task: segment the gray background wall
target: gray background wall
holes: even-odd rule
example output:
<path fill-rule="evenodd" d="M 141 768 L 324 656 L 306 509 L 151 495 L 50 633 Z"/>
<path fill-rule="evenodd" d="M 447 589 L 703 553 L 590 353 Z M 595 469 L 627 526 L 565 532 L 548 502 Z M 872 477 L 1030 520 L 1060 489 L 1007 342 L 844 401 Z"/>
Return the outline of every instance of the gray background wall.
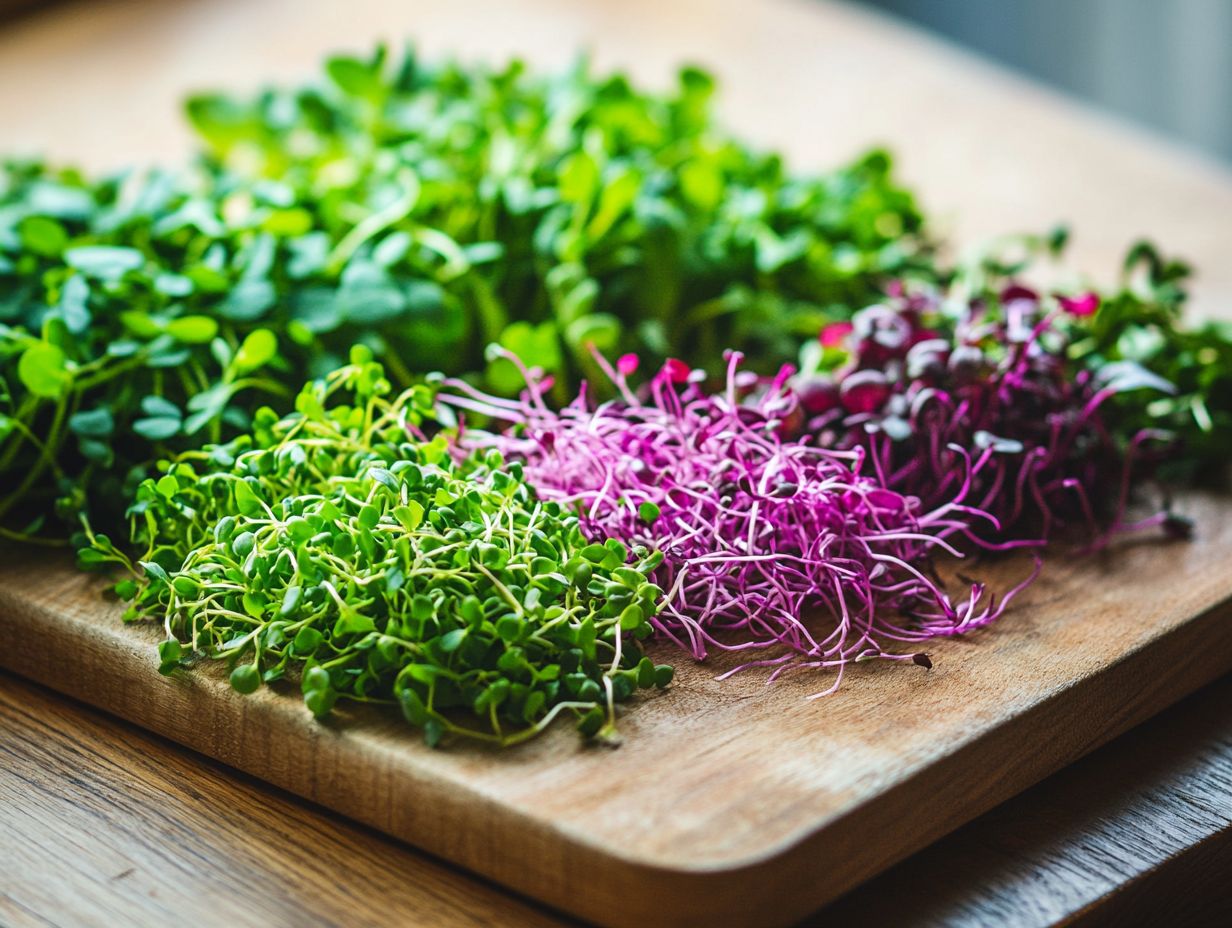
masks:
<path fill-rule="evenodd" d="M 947 36 L 994 59 L 1205 150 L 1228 163 L 1232 163 L 1232 0 L 861 0 L 870 5 L 901 16 Z"/>

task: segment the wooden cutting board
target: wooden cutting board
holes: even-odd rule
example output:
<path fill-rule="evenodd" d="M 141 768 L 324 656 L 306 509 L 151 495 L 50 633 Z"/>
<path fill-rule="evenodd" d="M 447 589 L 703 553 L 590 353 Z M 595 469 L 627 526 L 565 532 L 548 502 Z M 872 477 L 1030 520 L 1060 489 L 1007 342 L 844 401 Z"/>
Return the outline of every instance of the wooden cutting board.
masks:
<path fill-rule="evenodd" d="M 501 756 L 469 746 L 429 752 L 397 719 L 356 711 L 325 727 L 311 722 L 295 697 L 236 696 L 219 677 L 203 673 L 170 680 L 156 675 L 153 628 L 123 627 L 94 580 L 47 556 L 0 552 L 0 663 L 566 910 L 610 924 L 786 924 L 1232 667 L 1232 501 L 1189 499 L 1200 532 L 1194 543 L 1123 545 L 1096 560 L 1053 559 L 1038 585 L 992 630 L 930 647 L 936 669 L 867 665 L 850 674 L 836 696 L 806 702 L 828 679 L 791 676 L 768 688 L 752 673 L 717 684 L 720 667 L 682 666 L 672 690 L 632 707 L 621 720 L 625 743 L 617 750 L 585 748 L 567 728 Z M 351 0 L 343 6 L 324 0 L 129 0 L 125 3 L 65 4 L 0 32 L 0 122 L 6 151 L 44 152 L 96 168 L 184 157 L 188 134 L 172 114 L 185 91 L 204 86 L 250 87 L 262 78 L 300 79 L 326 51 L 413 36 L 427 56 L 452 52 L 493 61 L 515 53 L 557 67 L 588 47 L 601 65 L 626 67 L 659 85 L 682 60 L 717 69 L 726 122 L 760 143 L 785 147 L 796 166 L 832 165 L 874 142 L 889 142 L 938 225 L 960 245 L 1006 231 L 1075 223 L 1074 264 L 1107 279 L 1131 240 L 1146 233 L 1199 268 L 1195 305 L 1202 314 L 1226 313 L 1232 295 L 1226 236 L 1232 189 L 1228 172 L 855 7 L 802 0 L 767 0 L 754 10 L 743 0 L 522 0 L 516 6 L 494 0 Z"/>
<path fill-rule="evenodd" d="M 568 911 L 605 925 L 787 924 L 1232 668 L 1232 501 L 1193 496 L 1184 501 L 1198 525 L 1194 542 L 1122 542 L 1100 557 L 1054 557 L 1042 578 L 999 624 L 975 635 L 930 646 L 934 669 L 876 663 L 855 667 L 835 696 L 809 701 L 830 679 L 803 673 L 768 686 L 756 672 L 716 682 L 721 665 L 683 665 L 670 690 L 632 704 L 621 718 L 622 747 L 585 746 L 567 725 L 523 747 L 501 753 L 466 744 L 431 750 L 389 712 L 346 710 L 327 726 L 313 722 L 292 689 L 241 697 L 210 671 L 165 678 L 156 673 L 156 627 L 121 625 L 118 608 L 102 599 L 98 578 L 75 573 L 60 561 L 9 555 L 0 571 L 0 664 Z M 996 564 L 977 572 L 1009 580 L 1022 564 Z"/>

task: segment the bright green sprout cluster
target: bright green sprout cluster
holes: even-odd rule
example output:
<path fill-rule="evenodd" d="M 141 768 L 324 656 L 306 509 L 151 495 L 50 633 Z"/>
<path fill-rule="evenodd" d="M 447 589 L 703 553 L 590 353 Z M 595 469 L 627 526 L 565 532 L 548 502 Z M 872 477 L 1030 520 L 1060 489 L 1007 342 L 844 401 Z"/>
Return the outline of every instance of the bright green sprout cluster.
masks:
<path fill-rule="evenodd" d="M 258 411 L 252 434 L 177 458 L 160 478 L 142 483 L 132 510 L 132 542 L 147 553 L 135 565 L 102 534 L 80 555 L 84 566 L 126 565 L 133 573 L 115 591 L 131 603 L 126 616 L 162 618 L 169 638 L 161 645 L 162 672 L 169 673 L 198 656 L 228 662 L 233 689 L 246 694 L 297 671 L 307 707 L 320 718 L 340 699 L 396 704 L 433 746 L 447 733 L 507 745 L 529 739 L 563 713 L 573 715 L 584 735 L 614 737 L 615 706 L 642 688 L 668 686 L 673 670 L 645 657 L 638 641 L 648 636 L 663 592 L 646 578 L 662 557 L 610 539 L 600 545 L 583 539 L 576 515 L 534 497 L 516 464 L 505 466 L 497 453 L 457 462 L 444 436 L 427 441 L 417 427 L 432 405 L 431 391 L 419 386 L 393 399 L 383 369 L 360 348 L 350 364 L 303 389 L 290 416 Z"/>

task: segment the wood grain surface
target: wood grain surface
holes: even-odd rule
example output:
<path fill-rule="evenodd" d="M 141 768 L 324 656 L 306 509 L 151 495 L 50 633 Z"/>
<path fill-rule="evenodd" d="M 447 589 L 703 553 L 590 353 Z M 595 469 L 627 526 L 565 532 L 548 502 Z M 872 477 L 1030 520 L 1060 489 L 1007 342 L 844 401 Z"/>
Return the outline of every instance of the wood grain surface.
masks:
<path fill-rule="evenodd" d="M 1100 562 L 1054 563 L 1031 597 L 992 632 L 934 648 L 935 672 L 879 668 L 853 675 L 835 699 L 802 701 L 816 685 L 798 678 L 766 690 L 751 676 L 718 687 L 709 668 L 687 668 L 673 692 L 640 707 L 625 720 L 626 745 L 614 753 L 586 751 L 563 731 L 498 761 L 477 749 L 427 753 L 386 719 L 362 713 L 333 728 L 314 727 L 291 699 L 234 697 L 215 679 L 164 681 L 153 674 L 149 638 L 121 628 L 87 583 L 58 564 L 8 564 L 0 575 L 0 662 L 504 881 L 607 922 L 787 921 L 862 880 L 1217 675 L 1232 662 L 1227 610 L 1232 532 L 1227 504 L 1193 501 L 1202 532 L 1193 545 L 1132 546 Z M 726 121 L 759 141 L 785 146 L 797 165 L 827 165 L 877 141 L 900 149 L 900 164 L 959 246 L 994 232 L 1075 222 L 1075 263 L 1107 277 L 1130 240 L 1148 233 L 1197 264 L 1199 311 L 1227 314 L 1232 301 L 1232 263 L 1226 259 L 1232 184 L 1227 172 L 905 30 L 844 6 L 806 2 L 529 0 L 521 3 L 246 0 L 111 1 L 59 6 L 0 35 L 0 120 L 5 148 L 38 151 L 100 167 L 181 157 L 188 145 L 184 129 L 168 117 L 187 88 L 302 77 L 325 50 L 413 36 L 427 53 L 522 54 L 542 63 L 564 63 L 580 46 L 659 84 L 680 61 L 700 61 L 720 72 Z M 678 760 L 668 772 L 654 762 L 667 752 Z"/>
<path fill-rule="evenodd" d="M 992 925 L 1032 928 L 1062 924 L 1077 928 L 1145 926 L 1219 926 L 1232 924 L 1232 678 L 1227 677 L 883 874 L 809 920 L 809 925 L 843 928 L 866 925 L 894 925 L 921 928 L 981 928 Z"/>
<path fill-rule="evenodd" d="M 513 928 L 561 925 L 560 918 L 365 829 L 304 804 L 187 751 L 171 749 L 162 740 L 4 675 L 0 675 L 0 914 L 4 926 L 103 928 L 146 926 L 279 926 L 356 928 L 390 923 Z"/>
<path fill-rule="evenodd" d="M 92 709 L 0 672 L 0 920 L 8 928 L 94 928 L 164 926 L 173 920 L 201 928 L 258 928 L 416 924 L 439 928 L 563 926 L 571 920 L 537 908 L 355 824 Z M 838 928 L 876 924 L 913 928 L 946 928 L 1167 925 L 1179 928 L 1232 924 L 1232 678 L 1225 678 L 890 870 L 802 923 L 802 928 Z"/>
<path fill-rule="evenodd" d="M 1232 667 L 1232 636 L 1228 636 L 1232 504 L 1193 496 L 1183 504 L 1197 522 L 1198 542 L 1119 545 L 1100 558 L 1056 559 L 1011 615 L 991 631 L 930 647 L 936 669 L 863 664 L 835 696 L 808 702 L 823 680 L 800 674 L 766 688 L 755 673 L 717 683 L 714 666 L 683 666 L 671 691 L 640 703 L 621 720 L 626 743 L 616 751 L 584 746 L 565 728 L 503 755 L 468 744 L 428 750 L 390 713 L 346 710 L 330 725 L 315 724 L 296 698 L 269 690 L 240 698 L 219 674 L 197 673 L 168 680 L 156 675 L 155 627 L 122 627 L 116 607 L 101 602 L 97 579 L 14 554 L 0 573 L 0 663 L 564 910 L 607 924 L 786 924 L 816 908 L 1033 783 Z"/>

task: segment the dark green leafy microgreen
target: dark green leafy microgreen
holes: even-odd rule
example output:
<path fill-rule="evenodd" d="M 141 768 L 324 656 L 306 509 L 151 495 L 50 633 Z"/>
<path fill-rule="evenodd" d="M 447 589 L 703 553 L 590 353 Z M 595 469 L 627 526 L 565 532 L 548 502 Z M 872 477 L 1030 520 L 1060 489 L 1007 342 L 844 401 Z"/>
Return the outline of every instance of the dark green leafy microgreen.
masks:
<path fill-rule="evenodd" d="M 1173 451 L 1159 465 L 1160 475 L 1171 481 L 1226 480 L 1232 455 L 1232 323 L 1222 319 L 1188 327 L 1181 319 L 1189 267 L 1180 261 L 1163 259 L 1150 243 L 1140 242 L 1127 254 L 1121 286 L 1100 298 L 1092 315 L 1067 314 L 1072 333 L 1071 357 L 1087 368 L 1116 378 L 1111 385 L 1120 386 L 1109 407 L 1114 427 L 1119 435 L 1133 435 L 1145 430 L 1162 430 L 1175 438 Z M 1150 386 L 1138 372 L 1142 371 L 1173 386 L 1168 396 L 1137 386 Z"/>
<path fill-rule="evenodd" d="M 122 507 L 150 463 L 157 455 L 225 437 L 246 426 L 258 403 L 292 399 L 290 381 L 305 362 L 307 346 L 296 345 L 285 318 L 231 320 L 222 313 L 224 300 L 246 281 L 279 273 L 257 253 L 276 241 L 263 225 L 273 207 L 252 190 L 245 192 L 232 180 L 200 174 L 122 175 L 89 183 L 73 171 L 54 171 L 32 162 L 0 165 L 0 480 L 0 534 L 31 539 L 53 508 L 69 520 L 89 508 L 102 528 L 122 526 Z M 168 221 L 193 203 L 198 220 L 191 226 Z"/>
<path fill-rule="evenodd" d="M 192 653 L 227 664 L 231 687 L 245 695 L 288 675 L 298 675 L 305 705 L 320 718 L 340 700 L 394 704 L 432 745 L 450 734 L 509 746 L 537 735 L 561 714 L 572 715 L 584 735 L 615 739 L 615 706 L 642 688 L 667 686 L 672 673 L 644 657 L 639 641 L 649 635 L 661 593 L 646 577 L 660 558 L 616 543 L 589 546 L 572 511 L 534 496 L 517 465 L 507 467 L 495 452 L 455 462 L 445 434 L 428 441 L 417 426 L 434 401 L 428 387 L 414 387 L 393 398 L 391 385 L 366 349 L 356 349 L 351 364 L 304 388 L 287 417 L 259 409 L 249 435 L 181 455 L 140 485 L 131 513 L 131 543 L 144 554 L 135 563 L 100 534 L 80 554 L 85 567 L 122 565 L 132 574 L 115 589 L 130 604 L 125 617 L 163 620 L 168 637 L 159 650 L 160 672 L 173 673 Z"/>
<path fill-rule="evenodd" d="M 29 520 L 49 515 L 54 502 L 71 523 L 86 506 L 96 528 L 121 524 L 117 507 L 158 457 L 239 433 L 260 404 L 288 402 L 304 371 L 318 377 L 341 362 L 357 341 L 373 348 L 403 386 L 426 370 L 482 374 L 497 392 L 517 389 L 516 372 L 504 361 L 486 362 L 481 347 L 495 341 L 556 377 L 561 398 L 577 375 L 596 375 L 589 351 L 638 351 L 652 359 L 675 353 L 714 367 L 727 347 L 742 349 L 754 368 L 771 369 L 826 317 L 865 305 L 889 277 L 927 268 L 913 197 L 891 179 L 889 157 L 878 151 L 827 175 L 804 177 L 714 128 L 710 111 L 711 78 L 690 68 L 667 93 L 644 93 L 619 75 L 593 75 L 584 66 L 546 77 L 513 63 L 499 69 L 423 62 L 410 52 L 391 57 L 382 48 L 366 58 L 334 57 L 312 84 L 241 99 L 216 95 L 191 99 L 187 111 L 207 154 L 193 171 L 122 175 L 94 181 L 29 162 L 0 167 L 0 524 L 7 534 L 29 535 Z M 79 411 L 109 411 L 115 427 L 108 435 L 81 435 L 71 424 Z"/>
<path fill-rule="evenodd" d="M 267 91 L 247 101 L 217 94 L 191 99 L 188 111 L 216 166 L 280 184 L 331 243 L 308 275 L 342 273 L 343 304 L 309 314 L 312 325 L 332 325 L 335 314 L 401 318 L 422 331 L 406 361 L 456 373 L 484 368 L 483 345 L 493 341 L 555 376 L 563 392 L 571 375 L 596 373 L 589 345 L 605 352 L 639 351 L 654 359 L 683 352 L 699 363 L 719 363 L 725 348 L 740 348 L 757 366 L 772 368 L 826 315 L 858 308 L 888 277 L 926 266 L 914 198 L 891 179 L 889 157 L 876 151 L 831 174 L 808 178 L 788 173 L 778 155 L 758 153 L 714 127 L 710 110 L 714 81 L 699 69 L 685 69 L 669 93 L 644 93 L 620 75 L 594 75 L 583 63 L 559 75 L 539 76 L 515 61 L 502 68 L 423 62 L 412 52 L 392 56 L 380 49 L 367 58 L 341 57 L 327 61 L 325 80 L 306 87 Z M 490 387 L 514 391 L 520 382 L 513 368 L 499 359 L 487 368 Z"/>

